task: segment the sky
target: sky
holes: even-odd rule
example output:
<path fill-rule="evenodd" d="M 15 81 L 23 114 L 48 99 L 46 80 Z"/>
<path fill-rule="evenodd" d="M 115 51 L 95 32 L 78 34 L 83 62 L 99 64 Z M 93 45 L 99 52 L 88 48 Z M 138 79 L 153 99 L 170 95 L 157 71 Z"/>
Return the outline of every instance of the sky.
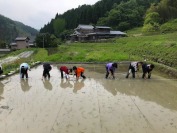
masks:
<path fill-rule="evenodd" d="M 92 5 L 96 3 L 97 1 L 101 1 L 99 0 L 0 0 L 0 14 L 4 16 L 13 20 L 21 22 L 24 24 L 34 28 L 38 30 L 44 26 L 46 24 L 51 21 L 52 18 L 55 18 L 56 14 L 62 14 L 68 10 L 73 8 L 77 8 L 80 5 L 87 4 Z"/>

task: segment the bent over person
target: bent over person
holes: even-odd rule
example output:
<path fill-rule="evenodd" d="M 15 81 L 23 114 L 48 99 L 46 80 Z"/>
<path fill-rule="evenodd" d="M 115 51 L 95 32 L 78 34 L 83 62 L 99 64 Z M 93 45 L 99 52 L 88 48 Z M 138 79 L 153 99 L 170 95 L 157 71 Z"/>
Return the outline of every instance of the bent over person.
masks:
<path fill-rule="evenodd" d="M 59 68 L 61 73 L 61 78 L 63 79 L 65 75 L 66 80 L 67 79 L 69 79 L 69 74 L 72 73 L 72 69 L 68 69 L 66 66 L 62 66 Z"/>
<path fill-rule="evenodd" d="M 50 78 L 50 73 L 48 72 L 50 72 L 52 68 L 50 64 L 48 63 L 44 63 L 43 66 L 43 70 L 44 68 L 43 72 L 43 76 L 45 79 L 47 76 L 49 80 Z"/>
<path fill-rule="evenodd" d="M 28 78 L 28 70 L 30 70 L 30 66 L 26 63 L 22 63 L 20 66 L 20 76 L 23 80 L 24 77 Z"/>
<path fill-rule="evenodd" d="M 111 74 L 114 80 L 115 78 L 115 71 L 118 65 L 116 64 L 118 63 L 109 63 L 107 64 L 106 65 L 106 74 L 105 78 L 107 79 L 110 73 L 111 73 Z"/>
<path fill-rule="evenodd" d="M 0 63 L 0 76 L 3 72 L 2 65 Z"/>
<path fill-rule="evenodd" d="M 146 79 L 146 75 L 148 74 L 148 79 L 152 78 L 151 77 L 151 73 L 155 66 L 152 64 L 143 64 L 142 67 L 143 73 L 142 78 Z"/>
<path fill-rule="evenodd" d="M 130 74 L 131 73 L 132 73 L 132 77 L 135 78 L 135 72 L 139 71 L 139 67 L 143 65 L 143 62 L 131 62 L 129 66 L 128 72 L 126 76 L 126 78 L 128 78 Z"/>
<path fill-rule="evenodd" d="M 76 80 L 78 80 L 80 76 L 84 79 L 86 78 L 84 75 L 84 71 L 86 70 L 82 67 L 78 67 L 74 66 L 73 69 L 75 73 L 76 77 Z"/>

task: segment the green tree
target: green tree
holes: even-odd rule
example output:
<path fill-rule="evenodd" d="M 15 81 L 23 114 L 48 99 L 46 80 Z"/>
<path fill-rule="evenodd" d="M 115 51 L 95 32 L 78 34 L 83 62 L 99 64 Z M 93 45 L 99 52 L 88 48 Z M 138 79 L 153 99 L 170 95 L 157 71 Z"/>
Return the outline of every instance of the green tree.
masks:
<path fill-rule="evenodd" d="M 159 31 L 160 27 L 160 23 L 159 25 L 160 21 L 159 13 L 157 12 L 150 12 L 147 14 L 146 15 L 143 28 L 143 32 L 152 32 Z"/>
<path fill-rule="evenodd" d="M 157 12 L 159 15 L 161 22 L 160 20 L 160 24 L 162 24 L 172 19 L 173 19 L 177 18 L 177 5 L 176 7 L 177 3 L 177 0 L 162 0 L 157 4 L 152 4 L 148 10 L 146 14 L 152 13 L 153 12 Z"/>
<path fill-rule="evenodd" d="M 146 33 L 149 32 L 154 32 L 159 31 L 160 25 L 157 23 L 149 24 L 151 23 L 144 25 L 142 31 Z"/>
<path fill-rule="evenodd" d="M 116 3 L 119 4 L 123 0 L 101 0 L 92 5 L 85 5 L 79 6 L 79 7 L 74 9 L 74 8 L 69 10 L 62 14 L 56 14 L 55 19 L 61 18 L 59 19 L 64 19 L 66 23 L 65 29 L 68 30 L 76 28 L 78 25 L 79 24 L 89 24 L 91 23 L 95 25 L 100 17 L 104 17 L 105 13 L 111 10 L 113 5 Z M 42 27 L 40 31 L 42 33 L 47 32 L 52 34 L 56 34 L 55 33 L 53 25 L 53 23 L 52 21 Z M 125 0 L 123 1 L 127 1 L 129 0 Z M 51 27 L 52 25 L 52 29 Z M 52 30 L 53 28 L 53 32 Z"/>
<path fill-rule="evenodd" d="M 59 42 L 59 40 L 55 37 L 57 36 L 47 33 L 41 33 L 37 35 L 35 40 L 36 44 L 37 47 L 44 48 L 57 47 Z"/>
<path fill-rule="evenodd" d="M 65 28 L 65 30 L 70 30 L 75 28 L 80 24 L 90 24 L 97 25 L 95 24 L 103 25 L 107 25 L 113 28 L 117 29 L 121 28 L 122 29 L 127 29 L 139 26 L 142 26 L 143 24 L 144 19 L 143 18 L 146 11 L 149 7 L 151 3 L 156 3 L 160 1 L 161 0 L 101 0 L 92 5 L 83 5 L 76 8 L 71 9 L 62 14 L 56 14 L 55 19 L 43 27 L 40 31 L 41 33 L 46 32 L 56 35 L 56 30 L 54 30 L 54 28 L 53 24 L 56 19 L 64 19 L 66 23 Z M 128 27 L 125 26 L 127 25 Z M 57 34 L 58 37 L 58 32 Z"/>
<path fill-rule="evenodd" d="M 52 34 L 50 37 L 51 41 L 50 39 L 50 47 L 57 47 L 60 43 L 61 45 L 61 41 L 57 38 L 56 37 L 56 36 Z"/>
<path fill-rule="evenodd" d="M 144 25 L 149 24 L 153 25 L 155 23 L 160 23 L 160 17 L 158 12 L 154 12 L 147 14 L 145 18 Z"/>
<path fill-rule="evenodd" d="M 116 6 L 114 3 L 114 8 L 108 13 L 106 17 L 100 18 L 97 24 L 108 25 L 115 29 L 124 30 L 125 30 L 129 29 L 133 27 L 137 27 L 141 25 L 142 25 L 143 20 L 143 16 L 145 11 L 143 7 L 143 6 L 137 4 L 136 0 L 130 0 L 127 2 L 122 2 L 118 5 Z"/>
<path fill-rule="evenodd" d="M 6 44 L 7 45 L 5 41 L 1 40 L 0 41 L 0 48 L 6 48 Z"/>
<path fill-rule="evenodd" d="M 54 33 L 56 36 L 60 36 L 58 35 L 65 30 L 66 23 L 64 19 L 62 19 L 58 18 L 54 20 L 53 25 Z"/>

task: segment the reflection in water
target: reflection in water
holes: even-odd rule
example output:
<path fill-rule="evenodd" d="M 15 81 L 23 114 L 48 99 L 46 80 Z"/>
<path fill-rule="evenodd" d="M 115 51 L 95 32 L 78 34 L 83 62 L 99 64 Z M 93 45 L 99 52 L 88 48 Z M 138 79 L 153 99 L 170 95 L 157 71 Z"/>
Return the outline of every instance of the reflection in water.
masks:
<path fill-rule="evenodd" d="M 51 89 L 53 88 L 51 82 L 50 84 L 50 80 L 44 79 L 42 80 L 44 85 L 45 89 L 49 90 L 53 90 Z"/>
<path fill-rule="evenodd" d="M 21 79 L 21 88 L 24 92 L 29 91 L 31 87 L 28 82 L 28 79 Z"/>
<path fill-rule="evenodd" d="M 80 80 L 82 81 L 77 80 L 76 82 L 75 80 L 73 92 L 76 93 L 77 93 L 77 91 L 82 89 L 84 86 L 84 79 Z"/>
<path fill-rule="evenodd" d="M 65 88 L 63 89 L 68 88 L 72 88 L 73 86 L 70 82 L 69 80 L 61 79 L 60 87 Z"/>
<path fill-rule="evenodd" d="M 1 81 L 0 83 L 0 100 L 4 98 L 1 96 L 3 94 L 4 90 L 4 85 Z"/>
<path fill-rule="evenodd" d="M 177 82 L 168 80 L 154 74 L 151 80 L 144 80 L 140 78 L 132 79 L 126 79 L 124 73 L 119 69 L 115 80 L 105 79 L 104 76 L 104 69 L 98 67 L 94 69 L 96 71 L 89 71 L 86 69 L 89 78 L 85 80 L 80 79 L 76 82 L 74 78 L 68 82 L 59 78 L 57 67 L 53 67 L 51 74 L 52 76 L 50 81 L 46 80 L 41 81 L 41 71 L 43 70 L 42 65 L 35 70 L 31 71 L 31 75 L 35 75 L 30 81 L 28 78 L 29 83 L 32 87 L 29 93 L 22 93 L 22 89 L 18 89 L 20 85 L 17 79 L 19 79 L 18 75 L 11 76 L 11 80 L 7 82 L 3 81 L 4 85 L 4 90 L 0 86 L 1 90 L 0 95 L 4 97 L 4 99 L 0 101 L 0 121 L 1 119 L 0 129 L 2 133 L 59 133 L 57 132 L 66 133 L 80 132 L 89 133 L 91 132 L 96 133 L 153 133 L 176 133 L 177 129 Z M 25 80 L 20 83 L 27 84 Z M 72 87 L 72 89 L 69 89 L 65 86 Z M 62 87 L 67 88 L 67 89 L 63 89 Z M 60 88 L 60 82 L 62 83 Z M 83 67 L 87 68 L 86 65 Z M 50 89 L 51 91 L 45 90 Z M 96 69 L 98 69 L 98 73 Z"/>
<path fill-rule="evenodd" d="M 134 80 L 120 79 L 122 80 L 102 80 L 101 83 L 107 91 L 111 93 L 114 96 L 118 95 L 116 94 L 131 96 L 138 97 L 146 101 L 149 101 L 157 103 L 157 104 L 170 109 L 177 110 L 177 105 L 176 107 L 177 101 L 174 100 L 177 99 L 177 93 L 176 84 L 175 86 L 172 82 L 171 85 L 168 80 L 163 80 L 165 81 L 154 79 L 148 80 L 144 80 L 142 79 L 138 80 L 138 79 Z"/>
<path fill-rule="evenodd" d="M 112 93 L 112 95 L 115 95 L 113 96 L 117 95 L 117 84 L 116 86 L 117 82 L 118 81 L 110 79 L 106 79 L 105 82 L 102 83 L 104 87 L 108 92 Z"/>

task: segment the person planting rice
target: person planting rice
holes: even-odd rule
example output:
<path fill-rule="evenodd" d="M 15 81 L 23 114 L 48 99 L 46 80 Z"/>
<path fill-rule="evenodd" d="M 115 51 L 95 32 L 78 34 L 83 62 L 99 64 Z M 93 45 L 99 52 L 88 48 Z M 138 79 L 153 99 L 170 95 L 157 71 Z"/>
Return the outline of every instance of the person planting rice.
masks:
<path fill-rule="evenodd" d="M 23 79 L 25 76 L 27 80 L 28 77 L 28 69 L 30 72 L 30 66 L 26 63 L 22 63 L 20 66 L 20 77 Z"/>
<path fill-rule="evenodd" d="M 142 78 L 145 79 L 147 78 L 146 76 L 147 76 L 148 73 L 148 80 L 149 79 L 151 78 L 151 73 L 155 66 L 152 64 L 143 64 L 142 67 L 143 73 Z"/>
<path fill-rule="evenodd" d="M 139 67 L 143 65 L 143 62 L 131 62 L 129 66 L 128 71 L 126 77 L 127 79 L 129 77 L 130 73 L 132 73 L 132 77 L 135 78 L 135 73 L 139 71 Z"/>
<path fill-rule="evenodd" d="M 0 76 L 3 72 L 2 65 L 0 63 Z"/>
<path fill-rule="evenodd" d="M 73 70 L 76 76 L 76 80 L 78 80 L 80 76 L 84 79 L 86 78 L 84 75 L 84 71 L 86 70 L 82 67 L 77 67 L 75 66 L 74 65 Z"/>
<path fill-rule="evenodd" d="M 58 69 L 60 69 L 61 75 L 62 80 L 65 76 L 66 79 L 69 79 L 69 74 L 72 73 L 72 69 L 68 69 L 68 67 L 64 66 L 62 66 Z"/>
<path fill-rule="evenodd" d="M 106 65 L 106 74 L 105 78 L 107 79 L 110 73 L 111 73 L 112 78 L 115 79 L 115 70 L 116 70 L 118 66 L 117 63 L 109 63 L 107 64 Z"/>
<path fill-rule="evenodd" d="M 44 63 L 43 66 L 43 70 L 44 68 L 43 72 L 43 76 L 44 78 L 48 77 L 49 80 L 50 78 L 50 72 L 52 68 L 50 64 L 48 63 Z"/>

